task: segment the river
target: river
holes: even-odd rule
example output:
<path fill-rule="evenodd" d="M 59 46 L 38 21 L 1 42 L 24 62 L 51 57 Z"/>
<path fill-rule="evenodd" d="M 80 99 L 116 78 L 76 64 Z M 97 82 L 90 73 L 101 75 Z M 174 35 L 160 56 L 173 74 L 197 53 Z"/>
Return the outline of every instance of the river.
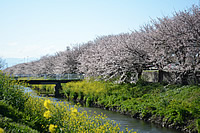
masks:
<path fill-rule="evenodd" d="M 163 128 L 158 125 L 147 122 L 145 122 L 142 120 L 135 119 L 130 117 L 130 116 L 123 115 L 117 112 L 109 111 L 110 110 L 105 110 L 100 108 L 88 107 L 80 107 L 90 113 L 91 113 L 97 112 L 95 113 L 100 114 L 102 113 L 107 115 L 108 119 L 113 120 L 117 123 L 120 123 L 121 127 L 119 128 L 123 129 L 127 127 L 128 127 L 129 130 L 134 129 L 134 131 L 137 131 L 137 133 L 181 133 L 181 132 L 174 129 Z M 25 92 L 29 92 L 34 93 L 30 88 L 25 87 Z M 51 98 L 52 100 L 57 101 L 64 101 L 63 99 L 55 98 Z M 38 96 L 36 97 L 43 98 L 39 96 Z M 90 109 L 90 112 L 89 111 Z"/>

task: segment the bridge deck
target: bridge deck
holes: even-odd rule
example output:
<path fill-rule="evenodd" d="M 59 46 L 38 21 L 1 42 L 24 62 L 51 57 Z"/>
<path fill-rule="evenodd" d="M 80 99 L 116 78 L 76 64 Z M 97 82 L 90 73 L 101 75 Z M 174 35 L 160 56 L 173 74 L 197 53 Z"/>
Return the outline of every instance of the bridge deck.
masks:
<path fill-rule="evenodd" d="M 73 80 L 80 79 L 84 79 L 84 75 L 82 74 L 17 74 L 13 75 L 9 75 L 12 77 L 16 79 L 22 80 L 26 79 L 24 80 Z"/>
<path fill-rule="evenodd" d="M 72 82 L 75 81 L 73 82 L 80 81 L 82 80 L 80 79 L 66 80 L 36 80 L 32 79 L 30 80 L 17 80 L 20 82 L 24 82 L 30 84 L 52 84 L 65 83 Z"/>

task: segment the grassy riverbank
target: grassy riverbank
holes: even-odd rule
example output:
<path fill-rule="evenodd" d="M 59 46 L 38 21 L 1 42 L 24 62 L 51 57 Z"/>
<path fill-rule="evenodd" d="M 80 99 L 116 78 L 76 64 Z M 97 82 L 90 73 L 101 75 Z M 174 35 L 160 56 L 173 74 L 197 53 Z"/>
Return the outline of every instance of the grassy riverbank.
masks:
<path fill-rule="evenodd" d="M 107 82 L 93 81 L 85 81 L 79 82 L 74 82 L 63 84 L 63 91 L 66 97 L 72 100 L 72 99 L 84 103 L 88 106 L 95 106 L 100 107 L 111 110 L 116 111 L 129 115 L 133 117 L 160 124 L 165 127 L 174 128 L 184 131 L 191 132 L 200 132 L 200 86 L 190 86 L 168 85 L 162 85 L 158 83 L 148 83 L 141 80 L 136 84 L 115 84 Z"/>
<path fill-rule="evenodd" d="M 50 100 L 46 98 L 40 98 L 31 96 L 27 93 L 24 93 L 23 88 L 24 84 L 20 84 L 16 82 L 11 80 L 7 77 L 0 73 L 0 132 L 21 132 L 28 133 L 49 132 L 54 133 L 75 132 L 73 133 L 82 132 L 89 132 L 94 133 L 99 132 L 109 132 L 107 133 L 116 132 L 134 132 L 132 131 L 120 131 L 119 125 L 112 121 L 106 119 L 106 116 L 102 115 L 94 114 L 92 116 L 85 111 L 78 111 L 78 106 L 70 106 L 69 104 L 62 102 L 57 102 Z"/>
<path fill-rule="evenodd" d="M 35 91 L 38 95 L 45 94 L 54 94 L 55 92 L 54 91 L 55 85 L 53 84 L 48 84 L 46 85 L 33 85 L 29 86 L 34 90 L 35 90 Z"/>

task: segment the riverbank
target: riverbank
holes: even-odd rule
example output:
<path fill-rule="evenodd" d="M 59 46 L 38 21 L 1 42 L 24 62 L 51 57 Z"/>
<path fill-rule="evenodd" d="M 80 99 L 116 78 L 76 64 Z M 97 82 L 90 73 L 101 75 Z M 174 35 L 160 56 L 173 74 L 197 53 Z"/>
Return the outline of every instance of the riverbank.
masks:
<path fill-rule="evenodd" d="M 177 129 L 183 132 L 196 132 L 200 131 L 200 86 L 190 86 L 168 85 L 164 85 L 157 83 L 148 83 L 140 80 L 137 84 L 115 84 L 107 82 L 93 81 L 85 81 L 80 82 L 74 82 L 62 85 L 64 95 L 70 100 L 75 100 L 84 104 L 88 106 L 93 106 L 102 108 L 122 113 L 123 114 L 129 115 L 134 118 L 140 119 L 154 123 L 156 123 L 164 127 Z"/>
<path fill-rule="evenodd" d="M 100 132 L 109 132 L 107 133 L 116 132 L 135 132 L 132 130 L 121 130 L 118 124 L 113 121 L 107 120 L 103 114 L 99 115 L 95 114 L 91 115 L 86 112 L 87 111 L 81 110 L 81 112 L 78 105 L 70 106 L 70 104 L 60 101 L 54 101 L 48 98 L 42 98 L 28 93 L 28 91 L 24 89 L 25 84 L 18 83 L 17 81 L 12 80 L 4 75 L 0 73 L 0 132 L 25 132 L 30 133 L 28 132 L 35 133 L 44 132 L 59 133 L 70 132 L 74 133 L 79 132 L 89 132 L 93 133 Z"/>

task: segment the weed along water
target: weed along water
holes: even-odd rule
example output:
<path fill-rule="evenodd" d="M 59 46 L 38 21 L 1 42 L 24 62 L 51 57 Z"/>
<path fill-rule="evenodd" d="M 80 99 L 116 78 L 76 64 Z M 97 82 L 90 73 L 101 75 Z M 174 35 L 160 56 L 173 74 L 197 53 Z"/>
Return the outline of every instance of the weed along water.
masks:
<path fill-rule="evenodd" d="M 79 108 L 79 111 L 84 110 L 88 112 L 88 114 L 102 114 L 102 113 L 106 115 L 108 120 L 113 120 L 117 123 L 120 123 L 120 129 L 122 129 L 122 130 L 128 127 L 129 130 L 134 129 L 134 131 L 137 131 L 137 133 L 181 133 L 181 132 L 171 129 L 163 128 L 154 124 L 153 124 L 132 118 L 129 116 L 123 115 L 117 112 L 110 111 L 99 108 L 91 107 L 83 107 Z M 52 100 L 57 102 L 61 101 L 66 102 L 65 99 L 57 98 L 49 98 L 52 99 Z M 34 93 L 34 91 L 29 88 L 25 87 L 25 91 L 28 92 Z M 40 96 L 38 96 L 36 97 L 42 98 L 44 98 Z M 70 106 L 74 106 L 72 102 Z M 36 92 L 34 95 L 36 96 Z"/>
<path fill-rule="evenodd" d="M 131 129 L 135 129 L 133 130 L 138 132 L 136 133 L 182 133 L 176 130 L 172 129 L 163 128 L 158 125 L 153 124 L 151 123 L 145 122 L 142 120 L 135 119 L 130 117 L 130 116 L 123 115 L 117 112 L 110 111 L 99 108 L 87 107 L 83 107 L 84 109 L 85 110 L 89 112 L 91 109 L 91 113 L 96 112 L 99 114 L 101 113 L 105 114 L 108 118 L 108 119 L 113 120 L 121 125 L 121 129 L 127 128 L 127 126 L 129 130 Z"/>

